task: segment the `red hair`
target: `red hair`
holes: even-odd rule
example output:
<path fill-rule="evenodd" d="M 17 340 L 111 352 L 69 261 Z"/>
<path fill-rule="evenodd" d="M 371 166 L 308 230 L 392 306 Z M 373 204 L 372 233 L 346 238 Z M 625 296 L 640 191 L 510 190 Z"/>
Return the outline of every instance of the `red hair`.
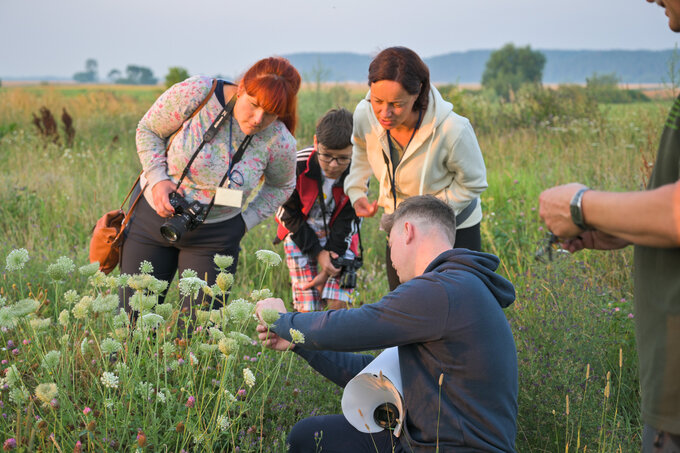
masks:
<path fill-rule="evenodd" d="M 259 105 L 267 112 L 276 114 L 292 134 L 294 135 L 297 121 L 297 95 L 301 82 L 301 78 L 298 72 L 287 59 L 279 57 L 269 57 L 256 62 L 245 74 L 241 80 L 247 94 L 257 99 Z"/>

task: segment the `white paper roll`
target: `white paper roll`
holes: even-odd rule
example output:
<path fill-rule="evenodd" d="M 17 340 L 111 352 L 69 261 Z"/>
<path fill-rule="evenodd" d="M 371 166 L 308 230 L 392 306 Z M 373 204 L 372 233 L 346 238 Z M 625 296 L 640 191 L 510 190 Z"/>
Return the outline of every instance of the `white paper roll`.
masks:
<path fill-rule="evenodd" d="M 399 436 L 405 415 L 405 408 L 402 391 L 402 383 L 399 365 L 398 347 L 392 347 L 385 350 L 380 354 L 367 366 L 361 371 L 345 386 L 341 402 L 343 413 L 349 423 L 361 432 L 368 433 L 381 432 L 384 428 L 375 422 L 374 413 L 377 408 L 388 403 L 394 404 L 398 411 L 398 423 L 394 430 L 394 436 Z"/>

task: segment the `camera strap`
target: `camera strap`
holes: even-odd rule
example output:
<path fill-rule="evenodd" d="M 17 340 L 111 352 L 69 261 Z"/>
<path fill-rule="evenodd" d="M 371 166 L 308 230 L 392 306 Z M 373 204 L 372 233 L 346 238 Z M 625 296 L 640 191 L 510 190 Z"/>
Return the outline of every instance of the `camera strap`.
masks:
<path fill-rule="evenodd" d="M 322 212 L 322 217 L 327 240 L 328 242 L 330 239 L 330 233 L 329 228 L 327 224 L 326 218 L 327 214 L 326 207 L 324 200 L 323 187 L 321 180 L 318 180 L 318 189 L 319 193 L 317 198 Z M 363 248 L 361 239 L 360 228 L 360 219 L 355 215 L 353 222 L 355 225 L 358 239 L 359 249 L 360 254 L 359 257 L 363 258 Z"/>
<path fill-rule="evenodd" d="M 396 180 L 396 168 L 398 164 L 397 160 L 398 154 L 394 148 L 392 142 L 392 138 L 389 130 L 386 131 L 388 145 L 390 153 L 390 158 L 388 158 L 383 148 L 382 151 L 383 157 L 386 165 L 391 188 L 394 206 L 395 211 L 397 207 Z M 403 149 L 405 153 L 419 128 L 422 118 L 422 110 L 419 110 L 418 115 L 418 120 L 409 140 Z M 389 170 L 391 165 L 391 171 Z"/>
<path fill-rule="evenodd" d="M 183 180 L 189 172 L 191 165 L 206 143 L 210 142 L 215 136 L 218 130 L 232 114 L 237 97 L 235 94 L 221 111 L 208 129 L 204 134 L 201 142 L 185 167 L 183 172 L 178 182 L 175 190 L 179 189 Z"/>

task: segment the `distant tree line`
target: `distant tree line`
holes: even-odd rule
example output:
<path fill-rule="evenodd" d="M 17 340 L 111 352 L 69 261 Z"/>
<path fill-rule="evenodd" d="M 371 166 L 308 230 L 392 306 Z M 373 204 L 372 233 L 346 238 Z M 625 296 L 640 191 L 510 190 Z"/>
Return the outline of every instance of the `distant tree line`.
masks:
<path fill-rule="evenodd" d="M 133 65 L 128 65 L 125 70 L 125 75 L 119 69 L 113 69 L 108 73 L 107 78 L 110 82 L 122 84 L 147 85 L 154 85 L 158 83 L 158 79 L 154 75 L 151 69 L 143 66 Z M 91 58 L 86 60 L 84 71 L 73 74 L 73 80 L 80 83 L 99 83 L 98 66 L 97 60 Z"/>

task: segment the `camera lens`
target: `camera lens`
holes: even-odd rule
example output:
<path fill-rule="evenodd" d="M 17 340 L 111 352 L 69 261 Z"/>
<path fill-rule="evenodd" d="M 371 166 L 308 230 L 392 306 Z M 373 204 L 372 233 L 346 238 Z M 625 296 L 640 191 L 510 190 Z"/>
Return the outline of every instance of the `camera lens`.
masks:
<path fill-rule="evenodd" d="M 161 226 L 160 231 L 161 235 L 169 242 L 177 242 L 181 238 L 182 232 L 186 230 L 186 226 L 185 221 L 181 216 L 174 216 L 167 221 Z"/>
<path fill-rule="evenodd" d="M 390 429 L 396 427 L 398 419 L 399 412 L 397 408 L 394 404 L 388 402 L 380 405 L 374 410 L 374 420 L 376 424 L 385 429 Z"/>

